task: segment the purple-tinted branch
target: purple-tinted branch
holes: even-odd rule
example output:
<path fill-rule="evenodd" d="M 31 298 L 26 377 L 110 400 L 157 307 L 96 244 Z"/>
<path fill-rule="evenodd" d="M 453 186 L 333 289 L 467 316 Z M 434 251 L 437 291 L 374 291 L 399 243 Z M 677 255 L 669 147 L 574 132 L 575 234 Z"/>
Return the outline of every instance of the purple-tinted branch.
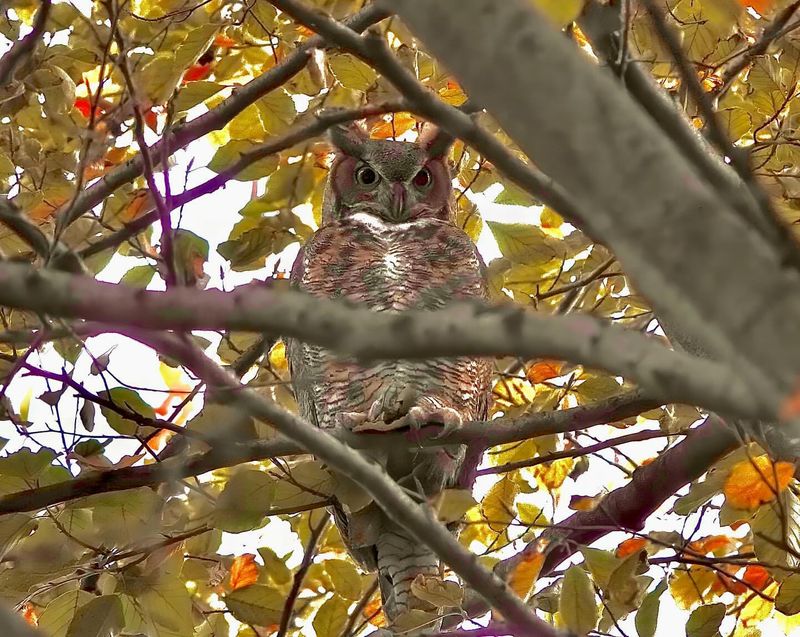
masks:
<path fill-rule="evenodd" d="M 0 305 L 63 318 L 81 318 L 119 326 L 155 330 L 239 330 L 280 335 L 314 343 L 363 360 L 504 355 L 555 358 L 603 369 L 636 381 L 653 399 L 661 403 L 684 402 L 744 418 L 776 419 L 784 397 L 757 392 L 730 366 L 668 349 L 655 339 L 587 316 L 546 316 L 514 306 L 491 307 L 480 303 L 459 302 L 435 312 L 407 311 L 396 313 L 378 313 L 339 301 L 316 298 L 298 291 L 273 289 L 263 285 L 246 285 L 229 292 L 178 287 L 164 291 L 147 291 L 54 271 L 42 271 L 23 264 L 0 262 Z"/>
<path fill-rule="evenodd" d="M 168 288 L 178 284 L 173 245 L 173 233 L 171 221 L 171 209 L 159 190 L 155 180 L 155 163 L 145 138 L 145 124 L 142 106 L 128 62 L 126 44 L 119 29 L 115 6 L 115 2 L 112 0 L 104 3 L 111 17 L 114 28 L 113 35 L 119 48 L 117 63 L 125 81 L 133 106 L 134 123 L 133 132 L 138 145 L 145 179 L 159 219 L 161 228 L 160 242 L 161 246 L 161 256 L 165 266 L 164 278 Z M 168 183 L 168 171 L 164 172 L 165 188 Z M 166 157 L 166 147 L 162 144 L 159 149 Z M 60 235 L 61 227 L 57 226 L 56 235 Z M 59 216 L 57 221 L 61 222 L 64 218 Z"/>
<path fill-rule="evenodd" d="M 260 160 L 322 134 L 333 125 L 364 118 L 369 116 L 408 110 L 408 106 L 403 100 L 378 104 L 374 104 L 351 109 L 329 109 L 312 116 L 311 120 L 296 125 L 285 133 L 269 140 L 240 155 L 239 159 L 233 164 L 205 182 L 183 192 L 170 197 L 170 210 L 176 209 L 198 198 L 216 191 L 223 187 L 239 173 L 254 163 Z M 127 239 L 134 236 L 159 219 L 159 210 L 150 210 L 121 229 L 80 251 L 80 256 L 85 258 L 117 246 Z"/>
<path fill-rule="evenodd" d="M 646 520 L 679 490 L 708 471 L 714 464 L 740 445 L 740 440 L 730 427 L 716 417 L 709 417 L 682 441 L 657 457 L 653 462 L 637 469 L 628 483 L 606 495 L 592 511 L 580 511 L 547 529 L 542 535 L 550 540 L 550 547 L 539 577 L 549 575 L 564 561 L 586 546 L 614 531 L 623 530 L 639 531 L 644 527 Z M 531 552 L 541 550 L 537 538 L 519 553 L 498 563 L 494 572 L 505 580 Z M 485 614 L 489 609 L 483 600 L 471 594 L 466 601 L 464 607 L 467 616 L 474 617 Z"/>
<path fill-rule="evenodd" d="M 534 458 L 512 462 L 476 471 L 477 476 L 505 473 L 519 469 L 532 467 L 561 459 L 579 457 L 588 455 L 624 444 L 657 438 L 661 438 L 671 435 L 659 430 L 647 430 L 623 435 L 591 445 L 558 451 Z"/>
<path fill-rule="evenodd" d="M 240 87 L 219 105 L 188 123 L 174 128 L 171 132 L 151 147 L 152 156 L 160 158 L 171 154 L 212 131 L 220 129 L 243 110 L 271 91 L 277 89 L 302 70 L 308 62 L 312 50 L 324 44 L 324 40 L 317 35 L 306 41 L 292 53 L 286 56 L 281 62 L 250 82 Z M 87 188 L 67 207 L 60 208 L 55 215 L 62 227 L 66 227 L 82 215 L 101 203 L 114 191 L 142 174 L 144 167 L 141 152 L 121 166 L 111 171 Z M 350 18 L 347 24 L 354 30 L 361 31 L 387 17 L 391 12 L 372 3 Z M 166 145 L 166 151 L 161 147 Z"/>
<path fill-rule="evenodd" d="M 42 36 L 51 7 L 52 0 L 42 0 L 40 8 L 36 15 L 31 32 L 20 40 L 16 42 L 6 54 L 0 58 L 0 88 L 4 87 L 11 81 L 14 71 L 24 62 L 27 57 L 31 55 L 36 45 L 37 40 Z"/>

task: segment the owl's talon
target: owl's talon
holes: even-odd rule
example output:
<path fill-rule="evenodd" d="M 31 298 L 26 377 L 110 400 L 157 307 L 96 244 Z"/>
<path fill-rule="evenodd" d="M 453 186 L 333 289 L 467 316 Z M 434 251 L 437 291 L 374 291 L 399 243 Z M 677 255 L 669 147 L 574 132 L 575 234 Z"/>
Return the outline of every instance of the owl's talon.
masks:
<path fill-rule="evenodd" d="M 361 412 L 342 412 L 339 416 L 339 424 L 345 429 L 352 430 L 358 427 L 368 420 L 368 415 Z"/>
<path fill-rule="evenodd" d="M 439 438 L 449 434 L 458 429 L 462 426 L 463 420 L 461 414 L 456 410 L 450 407 L 437 407 L 433 408 L 417 405 L 410 409 L 406 417 L 406 423 L 411 427 L 415 429 L 419 429 L 424 426 L 432 424 L 442 424 L 442 431 L 433 437 Z"/>

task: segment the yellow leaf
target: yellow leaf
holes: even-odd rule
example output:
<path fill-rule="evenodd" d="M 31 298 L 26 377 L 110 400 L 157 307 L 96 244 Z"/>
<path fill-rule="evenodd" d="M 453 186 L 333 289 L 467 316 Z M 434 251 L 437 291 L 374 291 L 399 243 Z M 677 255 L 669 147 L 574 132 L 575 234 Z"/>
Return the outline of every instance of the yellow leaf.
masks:
<path fill-rule="evenodd" d="M 757 508 L 761 505 L 775 500 L 777 494 L 786 489 L 794 474 L 794 463 L 780 461 L 774 464 L 766 454 L 741 461 L 732 467 L 724 486 L 724 492 L 728 504 L 737 509 L 745 509 L 752 510 Z"/>
<path fill-rule="evenodd" d="M 461 519 L 465 513 L 474 507 L 477 503 L 469 490 L 463 489 L 446 489 L 439 494 L 436 500 L 435 508 L 439 520 L 446 523 L 457 521 Z"/>
<path fill-rule="evenodd" d="M 514 501 L 519 492 L 519 485 L 508 476 L 505 476 L 492 486 L 481 504 L 481 510 L 491 529 L 496 532 L 501 532 L 515 519 L 514 506 Z"/>
<path fill-rule="evenodd" d="M 687 609 L 699 602 L 703 601 L 703 596 L 715 582 L 717 578 L 716 574 L 712 570 L 701 567 L 693 566 L 686 570 L 679 570 L 675 572 L 669 583 L 671 593 L 678 606 L 684 609 Z"/>
<path fill-rule="evenodd" d="M 584 4 L 583 0 L 532 0 L 532 3 L 549 18 L 558 25 L 563 27 L 576 19 L 580 13 Z"/>
<path fill-rule="evenodd" d="M 444 580 L 435 576 L 425 576 L 420 574 L 414 580 L 411 585 L 412 593 L 418 598 L 428 602 L 438 608 L 458 607 L 462 604 L 464 591 L 461 586 L 456 582 Z"/>
<path fill-rule="evenodd" d="M 565 458 L 563 459 L 554 461 L 545 465 L 539 465 L 534 468 L 534 473 L 538 481 L 546 488 L 551 491 L 558 489 L 569 475 L 574 465 L 574 458 Z"/>
<path fill-rule="evenodd" d="M 370 133 L 372 137 L 381 139 L 396 138 L 413 128 L 416 124 L 416 120 L 408 113 L 396 113 L 391 115 L 388 120 L 381 120 L 372 127 Z"/>
<path fill-rule="evenodd" d="M 274 344 L 269 353 L 269 361 L 271 369 L 278 371 L 286 371 L 288 368 L 288 363 L 286 357 L 286 350 L 285 343 L 281 340 L 280 340 Z"/>
<path fill-rule="evenodd" d="M 21 420 L 27 422 L 29 414 L 30 406 L 33 394 L 33 389 L 30 387 L 24 395 L 20 404 L 20 416 Z"/>
<path fill-rule="evenodd" d="M 748 601 L 742 609 L 739 615 L 739 621 L 745 626 L 755 626 L 770 616 L 773 610 L 775 605 L 772 600 L 777 592 L 779 584 L 774 582 L 762 591 L 768 599 L 755 595 Z"/>

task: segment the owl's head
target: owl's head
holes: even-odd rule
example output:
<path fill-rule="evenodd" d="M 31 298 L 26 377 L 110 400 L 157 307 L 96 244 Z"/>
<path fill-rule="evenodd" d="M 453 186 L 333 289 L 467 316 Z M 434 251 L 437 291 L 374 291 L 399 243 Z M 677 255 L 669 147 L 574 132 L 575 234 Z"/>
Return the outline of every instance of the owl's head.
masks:
<path fill-rule="evenodd" d="M 354 125 L 332 127 L 329 137 L 337 152 L 329 174 L 323 214 L 323 224 L 355 214 L 366 213 L 375 216 L 388 223 L 401 223 L 433 218 L 450 221 L 450 199 L 452 184 L 447 155 L 453 140 L 448 134 L 429 126 L 415 143 L 370 139 L 363 129 Z"/>

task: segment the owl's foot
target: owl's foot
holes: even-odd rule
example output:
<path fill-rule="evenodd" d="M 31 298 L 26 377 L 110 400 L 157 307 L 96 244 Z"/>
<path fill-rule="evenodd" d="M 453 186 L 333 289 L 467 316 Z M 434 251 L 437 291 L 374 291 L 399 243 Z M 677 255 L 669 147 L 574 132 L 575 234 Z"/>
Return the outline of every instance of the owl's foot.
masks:
<path fill-rule="evenodd" d="M 404 418 L 408 426 L 418 430 L 427 425 L 442 425 L 442 430 L 434 437 L 439 438 L 460 429 L 464 421 L 459 412 L 451 407 L 445 407 L 426 401 L 420 401 L 422 404 L 415 405 L 410 409 Z"/>
<path fill-rule="evenodd" d="M 360 412 L 343 412 L 339 414 L 339 423 L 341 427 L 347 430 L 352 430 L 357 431 L 359 426 L 361 426 L 367 419 L 367 414 Z"/>

